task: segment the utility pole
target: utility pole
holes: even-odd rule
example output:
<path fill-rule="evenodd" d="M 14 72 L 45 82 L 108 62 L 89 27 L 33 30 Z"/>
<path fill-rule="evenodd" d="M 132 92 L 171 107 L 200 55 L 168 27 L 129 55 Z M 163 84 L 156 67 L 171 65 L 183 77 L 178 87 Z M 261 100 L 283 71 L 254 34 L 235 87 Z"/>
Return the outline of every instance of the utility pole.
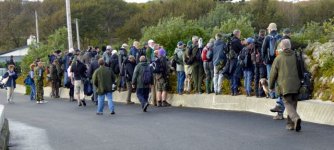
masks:
<path fill-rule="evenodd" d="M 75 21 L 76 23 L 76 27 L 77 41 L 77 46 L 80 51 L 80 42 L 79 29 L 78 20 L 76 17 Z"/>
<path fill-rule="evenodd" d="M 35 11 L 35 15 L 36 29 L 36 38 L 37 38 L 36 42 L 38 45 L 39 41 L 39 32 L 38 19 L 38 15 L 36 9 Z"/>
<path fill-rule="evenodd" d="M 73 48 L 73 42 L 72 33 L 71 18 L 70 4 L 70 0 L 65 0 L 66 2 L 66 11 L 67 23 L 68 39 L 68 49 L 71 50 L 69 49 Z"/>

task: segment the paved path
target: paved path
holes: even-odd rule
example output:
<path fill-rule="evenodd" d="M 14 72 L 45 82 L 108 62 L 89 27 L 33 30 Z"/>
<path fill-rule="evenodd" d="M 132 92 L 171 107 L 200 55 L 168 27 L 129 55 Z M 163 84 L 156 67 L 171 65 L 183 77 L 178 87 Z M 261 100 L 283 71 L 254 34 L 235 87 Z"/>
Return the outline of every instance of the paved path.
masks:
<path fill-rule="evenodd" d="M 285 130 L 285 121 L 274 121 L 270 117 L 251 113 L 182 108 L 149 108 L 148 113 L 142 113 L 138 105 L 132 105 L 116 104 L 116 116 L 110 116 L 106 108 L 104 116 L 96 116 L 95 111 L 95 105 L 89 102 L 87 107 L 77 107 L 76 103 L 63 100 L 51 100 L 46 104 L 38 105 L 33 102 L 27 100 L 27 96 L 15 94 L 16 104 L 5 104 L 5 91 L 0 91 L 1 103 L 6 105 L 5 109 L 6 117 L 10 120 L 11 140 L 11 149 L 24 150 L 46 150 L 50 149 L 57 150 L 332 150 L 334 147 L 334 126 L 328 126 L 309 123 L 303 123 L 302 132 L 298 133 Z"/>

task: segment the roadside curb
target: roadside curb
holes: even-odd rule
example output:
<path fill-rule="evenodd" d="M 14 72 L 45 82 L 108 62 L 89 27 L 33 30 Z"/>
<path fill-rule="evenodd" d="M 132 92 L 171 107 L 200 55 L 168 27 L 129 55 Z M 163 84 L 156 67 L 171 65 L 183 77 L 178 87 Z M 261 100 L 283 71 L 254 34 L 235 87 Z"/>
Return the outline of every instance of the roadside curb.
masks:
<path fill-rule="evenodd" d="M 184 107 L 199 108 L 220 110 L 237 111 L 243 111 L 257 113 L 272 116 L 277 115 L 268 110 L 276 105 L 275 100 L 271 99 L 251 97 L 241 96 L 218 95 L 210 94 L 194 94 L 188 95 L 168 94 L 168 100 L 173 106 L 178 107 Z M 306 101 L 299 101 L 297 110 L 302 120 L 315 123 L 330 125 L 334 126 L 334 103 L 330 102 L 326 102 L 319 100 L 308 100 Z M 126 102 L 127 92 L 113 92 L 113 98 L 115 102 Z M 60 98 L 69 98 L 68 93 L 69 90 L 61 87 L 60 92 Z M 25 86 L 17 85 L 15 92 L 25 94 Z M 44 87 L 44 95 L 49 96 L 51 92 L 51 87 Z M 139 103 L 135 93 L 133 93 L 131 98 L 135 103 Z M 285 114 L 286 117 L 286 111 Z"/>

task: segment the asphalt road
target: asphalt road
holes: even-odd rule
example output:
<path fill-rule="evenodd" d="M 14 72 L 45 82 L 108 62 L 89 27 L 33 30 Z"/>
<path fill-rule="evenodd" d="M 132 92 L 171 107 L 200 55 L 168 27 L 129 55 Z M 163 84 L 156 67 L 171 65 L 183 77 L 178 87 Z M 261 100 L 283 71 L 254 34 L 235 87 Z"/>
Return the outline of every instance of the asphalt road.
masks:
<path fill-rule="evenodd" d="M 252 113 L 221 111 L 199 109 L 183 108 L 157 108 L 149 107 L 147 114 L 142 112 L 139 105 L 127 105 L 116 103 L 116 116 L 110 116 L 106 107 L 104 116 L 95 115 L 96 106 L 89 102 L 87 107 L 77 107 L 75 102 L 71 102 L 63 100 L 54 100 L 46 99 L 50 102 L 46 104 L 37 104 L 28 100 L 27 96 L 15 94 L 15 104 L 6 104 L 4 91 L 0 91 L 1 104 L 5 104 L 5 114 L 9 121 L 11 133 L 10 149 L 25 150 L 46 150 L 50 149 L 57 150 L 330 150 L 334 149 L 334 126 L 328 126 L 302 122 L 302 132 L 298 133 L 291 131 L 285 130 L 285 121 L 273 121 L 271 117 Z"/>

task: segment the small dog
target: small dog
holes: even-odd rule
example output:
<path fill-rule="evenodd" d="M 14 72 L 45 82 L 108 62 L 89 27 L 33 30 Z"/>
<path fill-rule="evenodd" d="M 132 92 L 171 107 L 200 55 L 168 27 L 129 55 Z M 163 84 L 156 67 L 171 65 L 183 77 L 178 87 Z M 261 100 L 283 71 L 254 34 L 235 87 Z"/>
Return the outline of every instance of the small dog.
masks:
<path fill-rule="evenodd" d="M 259 82 L 259 88 L 262 88 L 266 95 L 266 98 L 269 98 L 269 94 L 270 92 L 268 86 L 268 82 L 266 78 L 261 78 Z"/>

